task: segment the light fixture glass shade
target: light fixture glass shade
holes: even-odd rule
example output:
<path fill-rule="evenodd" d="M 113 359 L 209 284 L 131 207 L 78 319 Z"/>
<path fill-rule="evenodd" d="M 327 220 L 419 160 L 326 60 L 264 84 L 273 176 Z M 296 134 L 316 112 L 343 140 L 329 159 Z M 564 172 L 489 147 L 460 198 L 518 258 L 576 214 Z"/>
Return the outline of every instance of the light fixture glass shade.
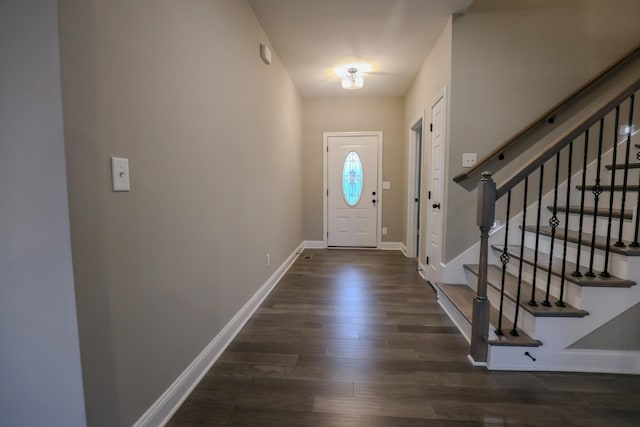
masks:
<path fill-rule="evenodd" d="M 350 90 L 354 90 L 361 89 L 364 84 L 364 80 L 362 76 L 358 76 L 356 73 L 352 73 L 347 76 L 343 78 L 341 84 L 344 89 Z"/>

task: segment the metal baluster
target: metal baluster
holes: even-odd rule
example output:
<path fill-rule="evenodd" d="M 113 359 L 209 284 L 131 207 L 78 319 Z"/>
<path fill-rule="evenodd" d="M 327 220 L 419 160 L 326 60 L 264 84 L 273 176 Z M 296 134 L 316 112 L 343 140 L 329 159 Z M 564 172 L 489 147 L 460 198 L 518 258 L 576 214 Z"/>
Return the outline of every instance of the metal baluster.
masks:
<path fill-rule="evenodd" d="M 582 177 L 582 186 L 580 206 L 579 226 L 578 231 L 578 241 L 576 261 L 576 270 L 572 274 L 572 276 L 577 277 L 582 277 L 580 270 L 581 245 L 582 241 L 582 231 L 584 215 L 584 206 L 586 189 L 585 188 L 586 184 L 587 164 L 588 154 L 589 132 L 588 128 L 585 132 L 585 136 L 583 160 Z"/>
<path fill-rule="evenodd" d="M 573 147 L 573 140 L 569 145 L 568 161 L 567 184 L 566 201 L 565 222 L 564 226 L 565 230 L 565 234 L 564 238 L 561 277 L 559 300 L 555 304 L 559 307 L 565 307 L 566 305 L 563 300 L 564 295 L 564 291 L 566 268 L 566 261 L 568 237 L 569 223 L 570 190 L 571 190 L 572 165 Z"/>
<path fill-rule="evenodd" d="M 621 207 L 622 212 L 624 212 L 625 208 L 627 188 L 628 178 L 629 163 L 631 142 L 631 135 L 630 132 L 627 136 L 626 146 L 625 161 L 623 180 L 622 196 Z M 619 229 L 618 240 L 615 244 L 615 246 L 620 247 L 626 246 L 622 239 L 623 231 L 624 218 L 621 217 L 619 225 Z M 630 128 L 632 125 L 633 114 L 634 106 L 635 94 L 632 94 L 630 98 L 630 107 L 628 125 Z"/>
<path fill-rule="evenodd" d="M 506 223 L 505 230 L 505 234 L 503 251 L 500 257 L 500 260 L 502 264 L 502 269 L 501 286 L 500 299 L 499 314 L 498 327 L 495 331 L 496 335 L 501 336 L 505 335 L 502 330 L 503 308 L 504 297 L 505 279 L 507 264 L 509 263 L 510 257 L 508 253 L 508 243 L 509 225 L 510 215 L 511 193 L 509 190 L 507 198 Z"/>
<path fill-rule="evenodd" d="M 535 242 L 533 274 L 531 300 L 527 303 L 531 306 L 537 306 L 537 303 L 535 299 L 536 281 L 538 266 L 539 239 L 540 235 L 540 229 L 542 198 L 543 186 L 544 168 L 544 164 L 540 166 L 540 175 L 539 186 L 538 201 L 537 212 L 536 231 Z"/>
<path fill-rule="evenodd" d="M 517 328 L 517 324 L 519 312 L 521 292 L 523 263 L 524 249 L 525 244 L 524 242 L 525 238 L 526 218 L 527 201 L 528 183 L 528 175 L 524 181 L 524 190 L 523 213 L 521 233 L 521 239 L 520 254 L 519 267 L 518 280 L 517 293 L 515 303 L 515 307 L 516 305 L 513 327 L 510 333 L 513 336 L 518 336 Z"/>
<path fill-rule="evenodd" d="M 638 182 L 639 187 L 637 196 L 636 215 L 635 221 L 634 240 L 629 246 L 634 247 L 640 247 L 640 242 L 638 242 L 638 238 L 640 225 L 640 174 Z M 633 94 L 630 99 L 630 105 L 629 124 L 627 138 L 629 142 L 631 138 L 632 123 L 635 95 Z"/>
<path fill-rule="evenodd" d="M 615 123 L 613 131 L 613 148 L 612 159 L 611 182 L 612 191 L 610 193 L 609 207 L 608 214 L 607 232 L 605 253 L 604 266 L 603 271 L 599 274 L 603 277 L 610 277 L 611 275 L 608 271 L 610 248 L 610 242 L 611 236 L 614 196 L 615 181 L 617 161 L 617 134 L 619 126 L 620 105 L 617 105 L 615 111 Z M 623 211 L 620 215 L 624 216 Z"/>
<path fill-rule="evenodd" d="M 550 290 L 552 274 L 552 266 L 556 229 L 560 222 L 557 217 L 557 209 L 558 187 L 559 175 L 560 157 L 560 153 L 556 153 L 556 157 L 555 176 L 554 191 L 553 214 L 549 221 L 549 225 L 551 226 L 551 238 L 549 258 L 547 282 L 545 295 L 545 299 L 541 304 L 547 307 L 551 306 L 549 299 Z"/>
<path fill-rule="evenodd" d="M 603 191 L 602 187 L 600 185 L 600 178 L 601 158 L 603 141 L 604 117 L 600 119 L 599 137 L 595 184 L 593 187 L 592 191 L 594 195 L 594 207 L 593 222 L 590 255 L 589 270 L 584 274 L 588 277 L 596 277 L 593 268 L 595 252 L 596 232 L 598 212 L 599 198 Z"/>

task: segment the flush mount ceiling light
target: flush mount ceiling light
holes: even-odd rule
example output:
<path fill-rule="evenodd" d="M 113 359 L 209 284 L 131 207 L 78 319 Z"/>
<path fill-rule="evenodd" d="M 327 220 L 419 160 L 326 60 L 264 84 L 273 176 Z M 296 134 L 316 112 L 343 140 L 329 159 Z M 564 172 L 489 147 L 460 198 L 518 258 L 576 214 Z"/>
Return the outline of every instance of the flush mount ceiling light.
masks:
<path fill-rule="evenodd" d="M 342 83 L 341 81 L 342 88 L 349 90 L 354 90 L 361 89 L 364 84 L 364 79 L 362 75 L 358 74 L 358 69 L 355 67 L 351 67 L 347 69 L 348 74 L 342 78 Z"/>
<path fill-rule="evenodd" d="M 349 90 L 354 90 L 361 89 L 364 85 L 364 74 L 368 73 L 373 71 L 373 66 L 367 62 L 355 59 L 348 59 L 333 69 L 334 75 L 340 78 L 342 88 Z"/>

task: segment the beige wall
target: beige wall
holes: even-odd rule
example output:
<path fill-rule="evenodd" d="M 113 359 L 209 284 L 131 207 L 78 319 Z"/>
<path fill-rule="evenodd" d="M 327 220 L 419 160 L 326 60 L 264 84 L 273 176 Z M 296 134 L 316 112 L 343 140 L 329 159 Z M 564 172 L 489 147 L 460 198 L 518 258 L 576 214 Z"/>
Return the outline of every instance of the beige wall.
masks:
<path fill-rule="evenodd" d="M 0 1 L 0 358 L 0 425 L 7 427 L 38 426 L 56 426 L 79 427 L 86 425 L 70 243 L 65 166 L 56 0 Z"/>
<path fill-rule="evenodd" d="M 478 232 L 475 223 L 475 204 L 475 191 L 468 192 L 450 180 L 461 171 L 462 152 L 476 152 L 480 158 L 520 129 L 640 41 L 640 26 L 636 23 L 640 12 L 640 0 L 622 0 L 611 2 L 596 0 L 528 1 L 517 11 L 511 1 L 477 0 L 466 14 L 453 20 L 452 87 L 448 178 L 447 235 L 446 260 L 450 260 L 477 241 Z"/>
<path fill-rule="evenodd" d="M 72 243 L 83 368 L 89 426 L 132 425 L 211 341 L 302 240 L 301 158 L 301 99 L 276 54 L 270 67 L 259 58 L 259 43 L 268 41 L 247 3 L 235 0 L 175 2 L 171 1 L 60 0 L 60 11 L 65 131 L 68 167 Z M 111 193 L 109 159 L 112 155 L 130 159 L 131 193 Z M 266 267 L 266 253 L 271 254 L 271 267 Z"/>
<path fill-rule="evenodd" d="M 383 190 L 382 211 L 382 226 L 388 228 L 388 234 L 382 237 L 382 241 L 395 242 L 404 241 L 403 231 L 406 178 L 404 174 L 403 155 L 404 136 L 402 127 L 403 111 L 403 98 L 342 97 L 344 98 L 306 98 L 303 102 L 303 152 L 304 236 L 305 240 L 323 240 L 323 187 L 322 183 L 323 175 L 323 132 L 352 131 L 383 131 L 383 181 L 391 181 L 391 189 Z"/>
<path fill-rule="evenodd" d="M 428 126 L 429 128 L 431 107 L 437 96 L 445 89 L 447 97 L 447 110 L 450 106 L 449 97 L 451 82 L 451 42 L 452 22 L 450 18 L 434 47 L 426 59 L 421 70 L 407 93 L 405 99 L 404 130 L 404 151 L 405 171 L 408 171 L 408 146 L 410 139 L 409 131 L 417 118 L 424 115 L 424 121 L 423 156 L 423 171 L 422 202 L 426 201 L 428 188 L 427 181 L 428 176 L 426 169 L 430 162 Z M 419 258 L 424 264 L 426 253 L 426 239 L 422 238 L 418 254 Z M 422 203 L 420 224 L 427 224 L 427 213 L 426 204 Z M 445 135 L 445 150 L 448 151 L 448 137 Z M 406 217 L 405 220 L 405 232 L 403 241 L 406 241 Z M 442 183 L 445 187 L 445 196 L 448 182 Z M 442 205 L 446 207 L 446 200 L 442 200 Z M 446 238 L 442 245 L 444 246 L 448 243 Z M 410 178 L 405 174 L 405 182 Z M 404 198 L 410 197 L 405 192 Z M 447 124 L 446 135 L 449 133 Z"/>
<path fill-rule="evenodd" d="M 640 351 L 640 304 L 637 304 L 618 316 L 606 323 L 572 345 L 569 348 L 582 349 L 600 349 L 626 351 Z"/>

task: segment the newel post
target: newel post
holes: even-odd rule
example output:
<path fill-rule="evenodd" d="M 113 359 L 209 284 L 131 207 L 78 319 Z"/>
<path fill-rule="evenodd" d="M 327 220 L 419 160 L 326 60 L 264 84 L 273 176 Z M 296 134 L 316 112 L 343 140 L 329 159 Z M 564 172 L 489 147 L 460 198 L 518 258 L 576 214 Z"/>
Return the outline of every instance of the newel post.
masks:
<path fill-rule="evenodd" d="M 482 172 L 482 179 L 478 185 L 477 212 L 477 224 L 480 229 L 480 242 L 479 271 L 477 285 L 477 291 L 473 306 L 473 313 L 470 355 L 474 363 L 487 363 L 488 344 L 486 339 L 488 334 L 490 305 L 487 296 L 488 247 L 489 232 L 494 223 L 495 219 L 496 185 L 491 176 L 491 172 Z"/>

